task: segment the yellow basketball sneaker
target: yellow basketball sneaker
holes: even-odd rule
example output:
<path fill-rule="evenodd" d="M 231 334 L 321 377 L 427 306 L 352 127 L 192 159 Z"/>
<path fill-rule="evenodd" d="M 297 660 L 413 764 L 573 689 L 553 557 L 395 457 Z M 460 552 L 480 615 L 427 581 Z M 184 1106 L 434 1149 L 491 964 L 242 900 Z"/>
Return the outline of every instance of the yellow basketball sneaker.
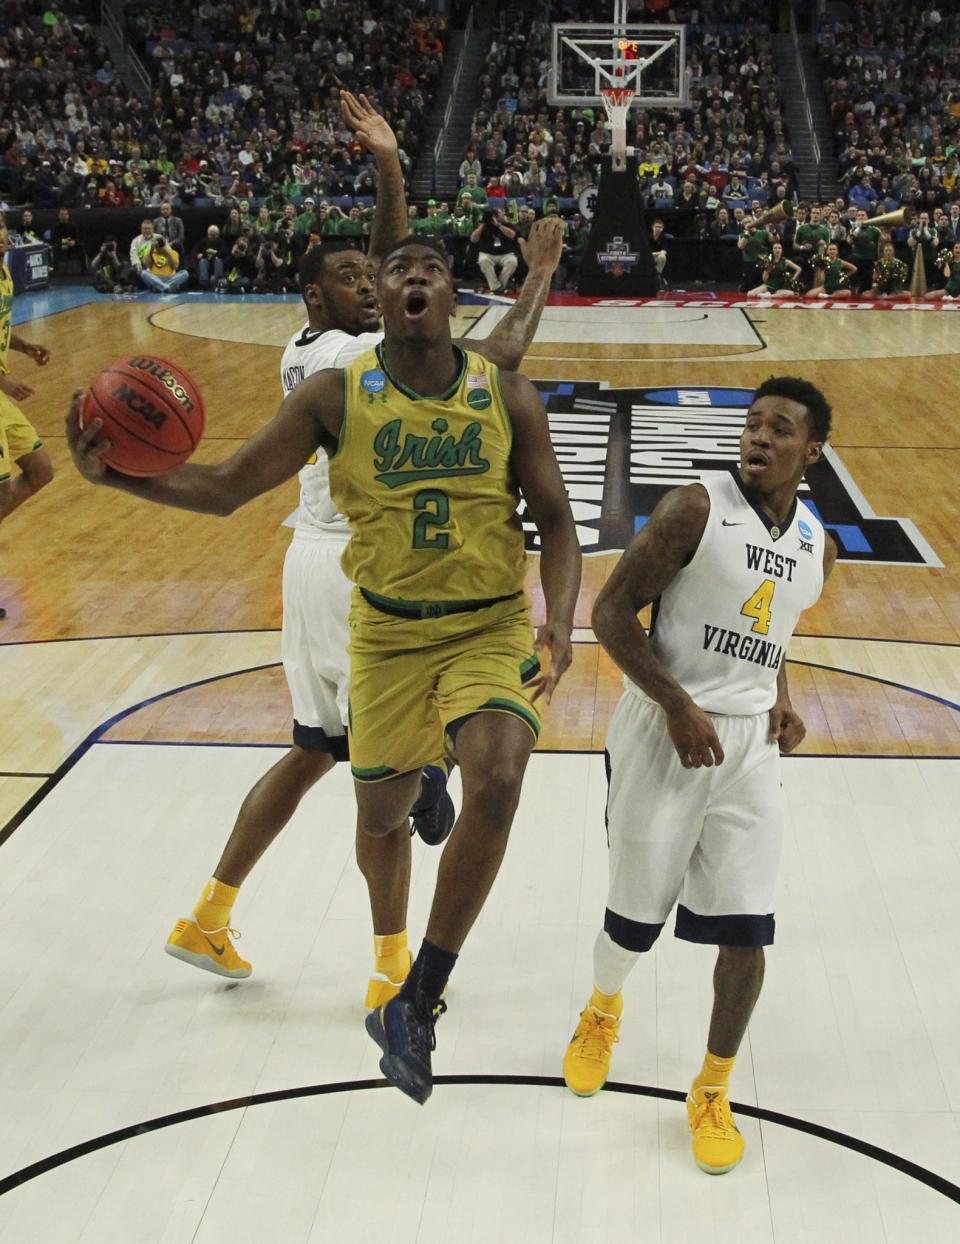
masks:
<path fill-rule="evenodd" d="M 197 967 L 231 979 L 243 979 L 251 976 L 252 966 L 238 955 L 231 938 L 240 936 L 238 930 L 227 928 L 212 930 L 202 930 L 194 918 L 186 917 L 178 920 L 165 945 L 165 952 Z"/>
<path fill-rule="evenodd" d="M 729 1172 L 741 1161 L 744 1151 L 744 1140 L 734 1121 L 725 1088 L 706 1086 L 693 1088 L 686 1098 L 689 1128 L 693 1138 L 692 1145 L 694 1160 L 705 1173 L 717 1175 Z"/>
<path fill-rule="evenodd" d="M 564 1079 L 569 1089 L 575 1094 L 582 1097 L 592 1096 L 602 1088 L 607 1078 L 614 1044 L 618 1042 L 621 1020 L 615 1016 L 607 1014 L 589 1004 L 581 1013 L 578 1025 L 565 1054 L 563 1065 Z"/>
<path fill-rule="evenodd" d="M 369 1010 L 377 1009 L 383 1006 L 398 994 L 412 966 L 412 955 L 407 951 L 407 965 L 397 981 L 381 973 L 375 973 L 369 978 L 364 1006 Z"/>

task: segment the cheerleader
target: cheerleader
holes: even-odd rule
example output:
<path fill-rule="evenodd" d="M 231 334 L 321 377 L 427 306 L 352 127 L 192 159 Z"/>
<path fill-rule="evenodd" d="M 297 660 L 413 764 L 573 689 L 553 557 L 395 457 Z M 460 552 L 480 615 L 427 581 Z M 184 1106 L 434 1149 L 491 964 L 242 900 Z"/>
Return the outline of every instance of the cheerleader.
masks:
<path fill-rule="evenodd" d="M 864 292 L 864 296 L 884 300 L 888 300 L 907 293 L 908 271 L 906 263 L 895 257 L 894 243 L 888 241 L 883 244 L 881 256 L 873 266 L 872 286 Z"/>
<path fill-rule="evenodd" d="M 824 255 L 815 255 L 812 262 L 815 273 L 815 285 L 805 295 L 805 299 L 823 298 L 848 299 L 853 295 L 849 284 L 851 275 L 858 271 L 855 265 L 839 258 L 838 244 L 830 242 Z"/>
<path fill-rule="evenodd" d="M 774 239 L 771 252 L 763 266 L 761 284 L 748 291 L 748 296 L 788 296 L 800 292 L 799 280 L 801 273 L 801 267 L 785 257 L 782 242 Z"/>
<path fill-rule="evenodd" d="M 945 288 L 928 291 L 924 296 L 925 300 L 945 300 L 949 301 L 960 299 L 960 242 L 956 242 L 947 256 L 942 251 L 936 265 L 941 266 L 946 280 Z"/>

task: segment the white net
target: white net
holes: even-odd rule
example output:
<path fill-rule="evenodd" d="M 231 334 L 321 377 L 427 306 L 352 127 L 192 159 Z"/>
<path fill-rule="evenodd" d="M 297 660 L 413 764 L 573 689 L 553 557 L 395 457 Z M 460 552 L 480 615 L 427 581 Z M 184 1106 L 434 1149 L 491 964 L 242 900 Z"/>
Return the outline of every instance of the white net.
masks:
<path fill-rule="evenodd" d="M 612 87 L 601 90 L 601 96 L 611 130 L 611 148 L 612 166 L 615 171 L 623 171 L 626 166 L 626 155 L 627 151 L 626 136 L 627 119 L 635 94 L 633 89 L 622 87 Z"/>

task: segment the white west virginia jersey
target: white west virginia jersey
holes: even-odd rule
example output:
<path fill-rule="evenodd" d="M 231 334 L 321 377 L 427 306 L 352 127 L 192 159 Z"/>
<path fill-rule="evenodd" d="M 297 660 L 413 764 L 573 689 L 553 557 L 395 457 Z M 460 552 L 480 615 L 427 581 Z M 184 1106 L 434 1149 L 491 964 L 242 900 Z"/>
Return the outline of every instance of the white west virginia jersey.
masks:
<path fill-rule="evenodd" d="M 710 510 L 698 550 L 654 604 L 651 632 L 652 649 L 699 707 L 714 714 L 751 715 L 768 711 L 776 701 L 776 679 L 800 613 L 818 601 L 823 585 L 824 528 L 809 508 L 797 500 L 782 528 L 774 525 L 746 496 L 736 475 L 723 473 L 707 477 L 703 482 L 710 499 Z"/>
<path fill-rule="evenodd" d="M 285 397 L 307 377 L 325 369 L 346 367 L 356 358 L 370 350 L 383 339 L 383 332 L 367 333 L 354 336 L 340 330 L 313 332 L 307 324 L 288 341 L 281 360 L 281 381 Z M 329 481 L 329 463 L 327 454 L 320 452 L 313 461 L 299 472 L 300 500 L 296 526 L 298 531 L 311 531 L 342 535 L 345 542 L 351 533 L 345 518 L 338 511 L 330 496 Z"/>

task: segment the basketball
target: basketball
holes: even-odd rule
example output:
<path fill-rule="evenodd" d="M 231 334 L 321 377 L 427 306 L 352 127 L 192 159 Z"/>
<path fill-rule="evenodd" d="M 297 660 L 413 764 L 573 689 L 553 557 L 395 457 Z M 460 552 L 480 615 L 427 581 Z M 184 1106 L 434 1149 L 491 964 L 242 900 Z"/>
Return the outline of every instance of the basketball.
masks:
<path fill-rule="evenodd" d="M 205 420 L 203 400 L 196 384 L 188 374 L 171 362 L 153 356 L 133 355 L 116 359 L 95 377 L 84 397 L 80 415 L 82 427 L 99 417 L 113 446 L 103 456 L 103 461 L 122 474 L 141 477 L 160 475 L 185 462 L 191 455 L 202 437 Z"/>

